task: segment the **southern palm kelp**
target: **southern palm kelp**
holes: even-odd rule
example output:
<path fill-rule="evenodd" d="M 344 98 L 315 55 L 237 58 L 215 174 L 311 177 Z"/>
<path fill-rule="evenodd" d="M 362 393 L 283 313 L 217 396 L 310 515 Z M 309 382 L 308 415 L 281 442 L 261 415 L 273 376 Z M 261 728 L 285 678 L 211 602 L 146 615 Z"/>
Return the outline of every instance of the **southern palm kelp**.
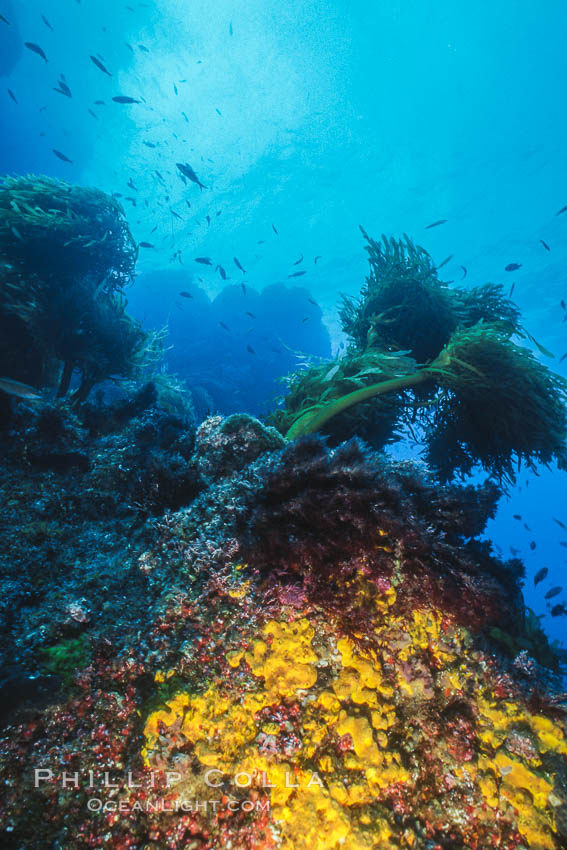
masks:
<path fill-rule="evenodd" d="M 59 395 L 67 394 L 75 370 L 81 378 L 74 396 L 75 403 L 84 400 L 94 384 L 111 377 L 133 376 L 142 364 L 154 358 L 159 348 L 159 339 L 146 333 L 126 312 L 126 301 L 123 290 L 133 279 L 137 248 L 120 205 L 110 196 L 98 190 L 74 186 L 45 177 L 28 176 L 21 178 L 4 178 L 0 184 L 0 323 L 4 333 L 0 359 L 2 372 L 41 387 L 59 384 Z"/>
<path fill-rule="evenodd" d="M 405 426 L 415 438 L 414 424 L 421 425 L 421 438 L 427 448 L 427 459 L 445 480 L 454 473 L 467 474 L 477 462 L 496 477 L 513 479 L 515 462 L 567 464 L 567 384 L 512 339 L 527 338 L 548 354 L 521 325 L 519 310 L 498 285 L 488 284 L 470 289 L 451 289 L 438 279 L 436 267 L 424 249 L 414 245 L 406 235 L 400 242 L 383 236 L 381 243 L 371 239 L 362 231 L 368 243 L 371 270 L 358 302 L 343 297 L 339 318 L 351 342 L 345 356 L 329 368 L 330 363 L 298 373 L 289 380 L 290 393 L 272 419 L 289 440 L 322 429 L 333 436 L 335 430 L 344 436 L 344 418 L 349 415 L 351 431 L 368 438 L 368 417 L 370 410 L 377 430 L 369 439 L 376 446 L 384 446 Z"/>

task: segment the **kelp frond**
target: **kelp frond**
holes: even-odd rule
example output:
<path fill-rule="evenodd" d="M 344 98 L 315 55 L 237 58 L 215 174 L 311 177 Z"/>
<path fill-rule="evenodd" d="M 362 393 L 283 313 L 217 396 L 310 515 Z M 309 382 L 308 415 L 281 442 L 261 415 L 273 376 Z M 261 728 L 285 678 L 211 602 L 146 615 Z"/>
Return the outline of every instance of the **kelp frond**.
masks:
<path fill-rule="evenodd" d="M 432 360 L 447 342 L 457 323 L 450 292 L 447 286 L 438 279 L 436 268 L 431 257 L 425 249 L 415 245 L 407 235 L 398 240 L 383 235 L 381 241 L 374 241 L 361 227 L 369 257 L 370 271 L 358 302 L 343 295 L 339 311 L 343 330 L 358 349 L 373 347 L 382 350 L 410 350 L 412 357 L 421 364 Z"/>

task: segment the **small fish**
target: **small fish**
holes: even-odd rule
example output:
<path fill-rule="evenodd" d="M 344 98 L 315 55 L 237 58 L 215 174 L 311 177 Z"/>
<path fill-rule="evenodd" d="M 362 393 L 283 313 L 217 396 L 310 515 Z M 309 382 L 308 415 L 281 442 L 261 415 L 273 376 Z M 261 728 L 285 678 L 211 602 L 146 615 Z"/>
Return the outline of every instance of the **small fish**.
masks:
<path fill-rule="evenodd" d="M 63 161 L 67 163 L 71 163 L 72 165 L 72 160 L 65 155 L 65 154 L 60 151 L 56 149 L 52 149 L 53 152 L 56 157 Z"/>
<path fill-rule="evenodd" d="M 58 83 L 59 88 L 54 88 L 53 90 L 66 96 L 70 98 L 73 96 L 70 89 L 64 80 L 60 79 Z"/>
<path fill-rule="evenodd" d="M 186 200 L 186 203 L 189 208 L 191 208 L 191 204 L 189 200 Z"/>
<path fill-rule="evenodd" d="M 133 183 L 133 181 L 131 177 L 130 177 L 128 181 L 127 185 L 135 191 L 138 191 L 136 186 Z"/>
<path fill-rule="evenodd" d="M 522 264 L 514 263 L 510 263 L 505 267 L 505 271 L 510 272 L 517 270 L 521 268 Z"/>
<path fill-rule="evenodd" d="M 46 55 L 43 50 L 40 46 L 34 43 L 30 42 L 25 42 L 24 45 L 26 47 L 31 51 L 35 53 L 41 57 L 47 64 L 48 61 Z"/>
<path fill-rule="evenodd" d="M 210 225 L 211 219 L 209 215 L 206 215 L 206 220 L 209 227 Z"/>
<path fill-rule="evenodd" d="M 559 525 L 562 529 L 567 531 L 567 527 L 563 522 L 558 519 L 554 517 L 553 518 L 554 522 Z"/>
<path fill-rule="evenodd" d="M 550 251 L 550 248 L 548 244 L 542 239 L 539 240 L 543 247 L 548 251 Z"/>
<path fill-rule="evenodd" d="M 514 291 L 515 287 L 515 282 L 514 282 L 511 287 L 509 294 L 509 297 L 511 297 Z"/>
<path fill-rule="evenodd" d="M 551 616 L 554 617 L 561 615 L 567 615 L 567 609 L 563 603 L 555 604 L 551 609 Z"/>
<path fill-rule="evenodd" d="M 39 399 L 41 396 L 39 390 L 29 385 L 6 377 L 0 377 L 0 390 L 6 393 L 20 398 L 31 399 Z"/>
<path fill-rule="evenodd" d="M 156 144 L 151 142 L 145 141 L 143 141 L 143 144 L 149 148 L 156 148 Z"/>
<path fill-rule="evenodd" d="M 90 55 L 90 60 L 94 63 L 96 67 L 109 77 L 114 76 L 108 70 L 102 62 L 94 55 Z"/>
<path fill-rule="evenodd" d="M 182 220 L 182 217 L 176 212 L 172 209 L 170 207 L 170 211 L 171 215 L 180 220 Z"/>
<path fill-rule="evenodd" d="M 467 268 L 462 265 L 459 267 L 462 269 L 463 273 L 461 280 L 463 280 L 467 275 Z"/>
<path fill-rule="evenodd" d="M 532 551 L 536 549 L 536 542 L 532 540 L 529 545 L 530 550 L 532 550 Z"/>
<path fill-rule="evenodd" d="M 562 214 L 566 212 L 567 210 L 567 205 L 563 207 L 556 213 L 557 216 Z"/>
<path fill-rule="evenodd" d="M 532 528 L 527 525 L 528 524 L 524 522 L 523 524 L 525 529 L 530 532 L 532 531 Z"/>
<path fill-rule="evenodd" d="M 318 260 L 322 258 L 321 255 L 317 255 L 314 259 L 314 264 L 317 264 Z"/>
<path fill-rule="evenodd" d="M 546 593 L 544 597 L 545 600 L 549 600 L 549 599 L 553 598 L 561 593 L 563 589 L 561 586 L 555 586 Z"/>
<path fill-rule="evenodd" d="M 229 35 L 232 36 L 233 34 L 233 27 L 232 22 L 230 22 L 229 27 Z"/>
<path fill-rule="evenodd" d="M 256 315 L 253 313 L 249 311 L 245 311 L 245 314 L 251 318 L 254 319 L 256 319 Z"/>
<path fill-rule="evenodd" d="M 562 299 L 560 303 L 563 310 L 565 311 L 567 308 L 564 300 Z"/>
<path fill-rule="evenodd" d="M 246 348 L 247 348 L 247 351 L 251 354 L 256 355 L 256 352 L 252 346 L 248 344 Z"/>
<path fill-rule="evenodd" d="M 225 270 L 221 265 L 217 265 L 215 270 L 218 270 L 220 275 L 223 280 L 227 280 L 227 275 Z"/>
<path fill-rule="evenodd" d="M 139 44 L 138 47 L 142 52 L 148 53 L 150 52 L 148 48 L 144 45 L 143 44 Z"/>
<path fill-rule="evenodd" d="M 431 229 L 441 225 L 447 222 L 447 220 L 445 219 L 440 219 L 442 220 L 437 220 L 430 224 L 425 227 L 425 229 Z"/>
<path fill-rule="evenodd" d="M 218 322 L 218 323 L 225 331 L 230 332 L 230 329 L 228 325 L 221 321 Z"/>
<path fill-rule="evenodd" d="M 522 516 L 518 514 L 514 514 L 513 517 L 515 519 L 520 521 L 522 520 Z"/>
<path fill-rule="evenodd" d="M 187 163 L 176 163 L 176 166 L 182 175 L 198 185 L 201 190 L 207 188 L 199 179 L 192 167 Z"/>
<path fill-rule="evenodd" d="M 8 88 L 7 90 L 10 97 L 16 105 L 17 103 L 18 105 L 18 101 L 15 96 L 11 89 Z"/>
<path fill-rule="evenodd" d="M 560 545 L 565 548 L 567 548 L 567 541 L 560 541 Z"/>
<path fill-rule="evenodd" d="M 547 567 L 543 567 L 535 574 L 534 579 L 534 587 L 536 586 L 548 576 L 549 570 Z"/>
<path fill-rule="evenodd" d="M 216 113 L 217 111 L 218 115 L 222 117 L 222 115 L 221 111 L 217 108 L 216 109 Z"/>
<path fill-rule="evenodd" d="M 197 257 L 199 258 L 195 258 L 195 262 L 202 264 L 208 265 L 212 265 L 212 261 L 211 258 L 207 257 Z"/>
<path fill-rule="evenodd" d="M 187 123 L 189 123 L 189 120 L 185 112 L 183 110 L 181 113 Z"/>
<path fill-rule="evenodd" d="M 246 274 L 246 270 L 243 267 L 239 261 L 237 257 L 233 257 L 233 260 L 238 269 L 244 274 Z"/>
<path fill-rule="evenodd" d="M 175 95 L 177 96 L 178 94 L 178 90 L 176 84 L 173 85 Z"/>
<path fill-rule="evenodd" d="M 300 258 L 292 264 L 295 266 L 299 265 L 303 260 L 304 259 L 303 254 L 302 254 Z"/>
<path fill-rule="evenodd" d="M 11 26 L 11 24 L 8 19 L 1 14 L 0 15 L 0 20 L 4 23 L 9 26 Z"/>
<path fill-rule="evenodd" d="M 52 31 L 54 31 L 52 26 L 45 16 L 42 14 L 41 16 L 42 20 L 47 27 Z"/>
<path fill-rule="evenodd" d="M 288 278 L 292 278 L 301 276 L 306 274 L 306 272 L 307 271 L 303 270 L 288 275 Z"/>
<path fill-rule="evenodd" d="M 97 100 L 93 103 L 96 105 L 105 105 L 105 101 L 103 100 Z"/>
<path fill-rule="evenodd" d="M 453 255 L 450 255 L 444 260 L 436 267 L 438 271 L 440 269 L 453 259 Z"/>
<path fill-rule="evenodd" d="M 153 244 L 146 241 L 143 241 L 139 243 L 139 246 L 145 248 L 153 248 L 155 247 Z"/>
<path fill-rule="evenodd" d="M 307 323 L 305 322 L 309 321 L 309 317 L 307 316 L 302 319 L 302 323 Z"/>
<path fill-rule="evenodd" d="M 112 98 L 113 101 L 120 104 L 139 104 L 140 100 L 127 96 L 116 96 Z"/>
<path fill-rule="evenodd" d="M 316 301 L 311 298 L 308 298 L 309 303 L 317 307 L 319 306 Z"/>
<path fill-rule="evenodd" d="M 193 295 L 190 293 L 186 291 L 182 291 L 178 294 L 184 298 L 193 299 Z"/>
<path fill-rule="evenodd" d="M 324 381 L 328 381 L 332 379 L 336 374 L 340 368 L 340 364 L 336 364 L 326 373 L 323 379 Z"/>
<path fill-rule="evenodd" d="M 216 212 L 216 217 L 220 216 L 222 213 L 222 209 Z"/>
<path fill-rule="evenodd" d="M 244 295 L 246 295 L 246 287 L 244 283 L 242 281 L 241 286 L 242 290 Z"/>
<path fill-rule="evenodd" d="M 273 223 L 272 224 L 272 228 L 275 234 L 278 235 L 278 231 Z"/>

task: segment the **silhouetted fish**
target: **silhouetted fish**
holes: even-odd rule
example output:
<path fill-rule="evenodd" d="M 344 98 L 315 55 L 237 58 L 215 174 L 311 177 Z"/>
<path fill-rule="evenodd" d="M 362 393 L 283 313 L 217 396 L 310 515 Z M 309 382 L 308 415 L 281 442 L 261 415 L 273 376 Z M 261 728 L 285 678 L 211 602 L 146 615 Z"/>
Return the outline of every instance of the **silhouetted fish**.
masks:
<path fill-rule="evenodd" d="M 272 228 L 275 234 L 278 235 L 278 231 L 275 226 L 276 225 L 272 224 Z"/>
<path fill-rule="evenodd" d="M 230 329 L 228 325 L 221 321 L 218 322 L 221 327 L 228 332 L 230 332 Z"/>
<path fill-rule="evenodd" d="M 1 14 L 0 15 L 0 20 L 4 23 L 9 26 L 11 26 L 11 24 L 9 20 Z"/>
<path fill-rule="evenodd" d="M 534 587 L 536 586 L 548 576 L 549 570 L 547 567 L 543 567 L 538 571 L 534 577 Z"/>
<path fill-rule="evenodd" d="M 318 260 L 321 259 L 321 255 L 317 255 L 314 259 L 314 264 L 317 264 Z"/>
<path fill-rule="evenodd" d="M 207 188 L 199 179 L 192 167 L 187 163 L 176 163 L 176 166 L 183 176 L 184 176 L 199 186 L 201 190 Z"/>
<path fill-rule="evenodd" d="M 465 267 L 461 265 L 460 267 L 463 271 L 463 275 L 461 279 L 462 281 L 467 275 L 467 271 L 466 267 Z"/>
<path fill-rule="evenodd" d="M 64 80 L 60 79 L 58 83 L 59 88 L 55 88 L 53 90 L 66 96 L 70 98 L 73 96 L 70 89 Z"/>
<path fill-rule="evenodd" d="M 562 529 L 567 531 L 567 526 L 561 521 L 554 517 L 553 518 L 554 522 L 559 525 Z"/>
<path fill-rule="evenodd" d="M 211 258 L 207 257 L 197 257 L 199 258 L 195 258 L 195 262 L 202 264 L 208 265 L 212 265 L 212 261 Z"/>
<path fill-rule="evenodd" d="M 116 96 L 112 98 L 113 101 L 120 104 L 137 104 L 141 101 L 128 96 L 123 96 L 119 95 L 121 96 Z"/>
<path fill-rule="evenodd" d="M 186 291 L 182 291 L 178 294 L 181 296 L 185 298 L 192 299 L 193 297 L 194 296 L 190 293 Z"/>
<path fill-rule="evenodd" d="M 563 589 L 561 586 L 556 586 L 551 589 L 545 594 L 544 598 L 547 600 L 553 598 L 561 593 Z"/>
<path fill-rule="evenodd" d="M 567 609 L 563 603 L 555 604 L 551 609 L 551 616 L 554 617 L 561 615 L 567 615 Z"/>
<path fill-rule="evenodd" d="M 567 205 L 566 205 L 557 212 L 556 215 L 560 215 L 567 211 Z"/>
<path fill-rule="evenodd" d="M 110 77 L 112 76 L 112 75 L 105 66 L 96 56 L 90 54 L 90 58 L 97 68 Z"/>
<path fill-rule="evenodd" d="M 256 353 L 254 349 L 251 345 L 247 345 L 247 351 L 251 354 L 255 355 Z"/>
<path fill-rule="evenodd" d="M 72 160 L 65 155 L 65 154 L 60 151 L 56 149 L 52 149 L 53 152 L 56 157 L 63 161 L 67 163 L 71 163 L 72 165 Z"/>
<path fill-rule="evenodd" d="M 52 31 L 54 31 L 52 26 L 45 16 L 42 14 L 41 16 L 42 20 L 47 27 Z"/>
<path fill-rule="evenodd" d="M 536 543 L 535 541 L 531 541 L 529 545 L 530 550 L 532 550 L 532 551 L 536 549 Z"/>
<path fill-rule="evenodd" d="M 254 319 L 256 319 L 256 315 L 249 311 L 245 311 L 245 314 L 251 318 Z"/>
<path fill-rule="evenodd" d="M 515 263 L 510 263 L 505 267 L 505 271 L 509 272 L 517 270 L 521 268 L 521 264 Z"/>
<path fill-rule="evenodd" d="M 301 276 L 306 274 L 306 272 L 307 271 L 303 270 L 288 275 L 288 278 L 292 278 Z"/>
<path fill-rule="evenodd" d="M 243 267 L 239 261 L 237 257 L 233 257 L 233 260 L 238 269 L 244 274 L 246 274 L 246 270 Z"/>
<path fill-rule="evenodd" d="M 431 229 L 441 225 L 447 222 L 446 218 L 441 220 L 437 220 L 430 224 L 425 227 L 425 229 Z"/>
<path fill-rule="evenodd" d="M 18 104 L 18 101 L 15 96 L 11 89 L 8 88 L 7 91 L 14 103 Z"/>
<path fill-rule="evenodd" d="M 246 295 L 246 287 L 244 283 L 241 283 L 241 287 L 244 295 Z"/>
<path fill-rule="evenodd" d="M 436 267 L 438 271 L 440 269 L 448 263 L 453 257 L 453 255 L 450 255 L 444 260 Z"/>
<path fill-rule="evenodd" d="M 40 46 L 34 43 L 30 42 L 25 42 L 24 45 L 26 47 L 31 51 L 35 53 L 41 57 L 47 64 L 48 61 L 46 55 L 43 50 Z"/>
<path fill-rule="evenodd" d="M 539 240 L 543 247 L 548 251 L 550 251 L 550 248 L 548 244 L 542 239 Z"/>
<path fill-rule="evenodd" d="M 303 260 L 304 259 L 303 254 L 302 254 L 300 258 L 292 264 L 295 266 L 300 264 Z"/>
<path fill-rule="evenodd" d="M 318 307 L 319 306 L 316 301 L 311 298 L 308 298 L 309 303 L 313 304 L 313 305 Z"/>
<path fill-rule="evenodd" d="M 144 241 L 143 241 L 139 243 L 139 246 L 145 248 L 154 248 L 154 245 L 151 243 Z"/>

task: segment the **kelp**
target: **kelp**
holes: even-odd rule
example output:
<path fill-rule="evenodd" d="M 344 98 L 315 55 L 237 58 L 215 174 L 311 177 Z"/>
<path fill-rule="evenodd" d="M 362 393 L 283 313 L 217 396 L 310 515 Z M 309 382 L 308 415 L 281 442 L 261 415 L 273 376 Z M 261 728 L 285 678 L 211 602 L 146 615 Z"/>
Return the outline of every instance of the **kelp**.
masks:
<path fill-rule="evenodd" d="M 531 351 L 514 343 L 501 325 L 488 325 L 481 322 L 471 328 L 457 331 L 445 351 L 436 378 L 448 393 L 446 402 L 439 406 L 426 435 L 428 461 L 445 481 L 455 472 L 466 475 L 477 462 L 497 477 L 514 480 L 514 465 L 524 463 L 532 467 L 536 462 L 548 464 L 555 460 L 561 468 L 567 468 L 567 381 L 538 361 Z"/>
<path fill-rule="evenodd" d="M 408 239 L 374 241 L 363 231 L 370 259 L 370 272 L 358 302 L 343 297 L 339 315 L 351 342 L 345 355 L 334 364 L 328 364 L 296 374 L 289 382 L 290 393 L 272 419 L 289 440 L 320 430 L 332 435 L 334 421 L 349 416 L 350 434 L 367 435 L 369 411 L 376 417 L 378 439 L 368 441 L 379 448 L 396 437 L 404 426 L 415 438 L 412 422 L 421 426 L 426 458 L 442 480 L 449 480 L 453 474 L 467 475 L 478 464 L 501 481 L 514 479 L 516 465 L 556 462 L 567 467 L 567 383 L 541 363 L 530 350 L 517 344 L 512 338 L 531 340 L 542 354 L 552 356 L 522 327 L 520 311 L 499 285 L 491 283 L 469 289 L 450 289 L 437 278 L 437 269 L 426 251 Z"/>
<path fill-rule="evenodd" d="M 425 249 L 415 245 L 406 234 L 400 241 L 383 235 L 381 242 L 375 241 L 360 228 L 367 244 L 365 249 L 369 256 L 370 271 L 358 302 L 343 295 L 339 313 L 343 330 L 358 350 L 375 347 L 381 350 L 409 350 L 418 363 L 425 363 L 434 358 L 448 341 L 459 321 L 449 288 L 439 280 L 434 262 Z"/>
<path fill-rule="evenodd" d="M 160 355 L 160 334 L 148 334 L 126 311 L 125 287 L 133 281 L 137 249 L 121 207 L 114 198 L 96 189 L 79 187 L 45 177 L 4 178 L 0 184 L 0 323 L 7 333 L 0 354 L 1 371 L 40 388 L 58 385 L 58 396 L 68 394 L 73 374 L 79 374 L 79 385 L 72 397 L 73 404 L 81 403 L 95 384 L 110 378 L 131 378 Z"/>

